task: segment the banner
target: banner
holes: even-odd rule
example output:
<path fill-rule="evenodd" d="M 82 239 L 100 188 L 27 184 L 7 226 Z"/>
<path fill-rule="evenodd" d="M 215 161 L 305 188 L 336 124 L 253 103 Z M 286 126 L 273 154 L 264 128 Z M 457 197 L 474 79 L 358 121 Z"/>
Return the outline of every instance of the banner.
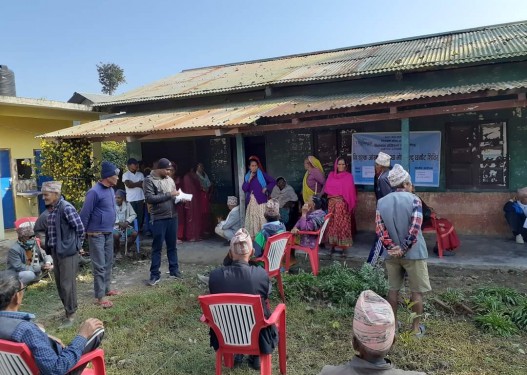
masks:
<path fill-rule="evenodd" d="M 356 184 L 373 185 L 375 173 L 374 167 L 375 159 L 380 151 L 387 153 L 392 157 L 391 162 L 392 167 L 396 163 L 401 164 L 401 133 L 392 132 L 394 133 L 354 133 L 352 136 L 352 173 Z M 439 187 L 440 165 L 441 137 L 441 132 L 437 131 L 423 131 L 421 132 L 410 132 L 410 153 L 409 157 L 410 165 L 410 173 L 414 186 Z"/>

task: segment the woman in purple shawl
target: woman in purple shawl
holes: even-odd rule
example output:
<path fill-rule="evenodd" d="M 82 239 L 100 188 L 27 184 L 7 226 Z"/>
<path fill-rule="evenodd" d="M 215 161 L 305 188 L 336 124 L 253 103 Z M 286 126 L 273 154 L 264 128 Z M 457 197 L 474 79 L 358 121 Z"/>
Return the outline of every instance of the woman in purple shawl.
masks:
<path fill-rule="evenodd" d="M 249 156 L 249 170 L 245 176 L 244 182 L 242 188 L 246 196 L 246 209 L 245 228 L 250 234 L 252 238 L 261 230 L 263 225 L 267 222 L 264 216 L 265 205 L 271 192 L 276 184 L 276 181 L 265 173 L 258 157 L 254 156 Z"/>
<path fill-rule="evenodd" d="M 334 171 L 329 174 L 323 191 L 327 194 L 328 200 L 328 213 L 332 213 L 333 216 L 328 225 L 327 230 L 327 237 L 333 253 L 335 248 L 339 248 L 343 251 L 353 245 L 352 234 L 352 225 L 356 200 L 356 191 L 354 181 L 352 174 L 347 171 L 347 164 L 344 157 L 339 157 L 335 162 L 334 167 Z"/>

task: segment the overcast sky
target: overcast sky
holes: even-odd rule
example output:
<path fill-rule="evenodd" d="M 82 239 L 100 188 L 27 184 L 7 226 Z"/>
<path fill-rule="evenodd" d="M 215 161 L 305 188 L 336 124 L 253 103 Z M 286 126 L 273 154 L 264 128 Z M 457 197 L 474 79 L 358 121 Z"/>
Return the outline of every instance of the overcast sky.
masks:
<path fill-rule="evenodd" d="M 6 65 L 15 72 L 17 96 L 67 101 L 75 91 L 93 93 L 101 93 L 95 65 L 100 62 L 114 62 L 124 69 L 127 82 L 118 89 L 117 94 L 177 73 L 185 69 L 330 49 L 502 23 L 527 20 L 527 2 L 510 0 L 375 1 L 329 0 L 320 1 L 312 0 L 196 0 L 192 1 L 160 0 L 94 0 L 82 2 L 67 0 L 3 0 L 0 6 L 0 65 Z"/>

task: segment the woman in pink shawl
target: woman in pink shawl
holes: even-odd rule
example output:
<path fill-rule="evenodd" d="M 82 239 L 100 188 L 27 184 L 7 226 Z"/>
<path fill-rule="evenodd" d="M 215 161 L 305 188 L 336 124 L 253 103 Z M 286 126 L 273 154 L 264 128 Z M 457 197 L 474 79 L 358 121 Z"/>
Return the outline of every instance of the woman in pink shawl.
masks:
<path fill-rule="evenodd" d="M 352 222 L 354 222 L 354 211 L 356 203 L 356 191 L 354 181 L 352 174 L 347 171 L 347 164 L 345 158 L 339 157 L 335 162 L 334 167 L 334 171 L 330 173 L 324 186 L 323 192 L 327 194 L 328 200 L 328 213 L 332 213 L 333 216 L 328 225 L 327 230 L 327 238 L 333 254 L 335 248 L 339 248 L 343 251 L 353 245 L 352 236 Z"/>

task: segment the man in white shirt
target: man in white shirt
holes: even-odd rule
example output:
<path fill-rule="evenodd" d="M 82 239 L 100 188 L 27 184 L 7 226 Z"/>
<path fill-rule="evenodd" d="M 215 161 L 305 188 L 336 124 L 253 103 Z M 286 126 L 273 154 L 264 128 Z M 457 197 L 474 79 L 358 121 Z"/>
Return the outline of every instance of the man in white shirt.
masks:
<path fill-rule="evenodd" d="M 141 230 L 142 228 L 144 216 L 144 200 L 143 183 L 144 177 L 143 173 L 139 171 L 139 164 L 137 160 L 133 158 L 130 158 L 127 163 L 128 170 L 123 174 L 122 178 L 125 185 L 127 201 L 129 202 L 137 215 L 138 225 L 138 229 Z"/>

